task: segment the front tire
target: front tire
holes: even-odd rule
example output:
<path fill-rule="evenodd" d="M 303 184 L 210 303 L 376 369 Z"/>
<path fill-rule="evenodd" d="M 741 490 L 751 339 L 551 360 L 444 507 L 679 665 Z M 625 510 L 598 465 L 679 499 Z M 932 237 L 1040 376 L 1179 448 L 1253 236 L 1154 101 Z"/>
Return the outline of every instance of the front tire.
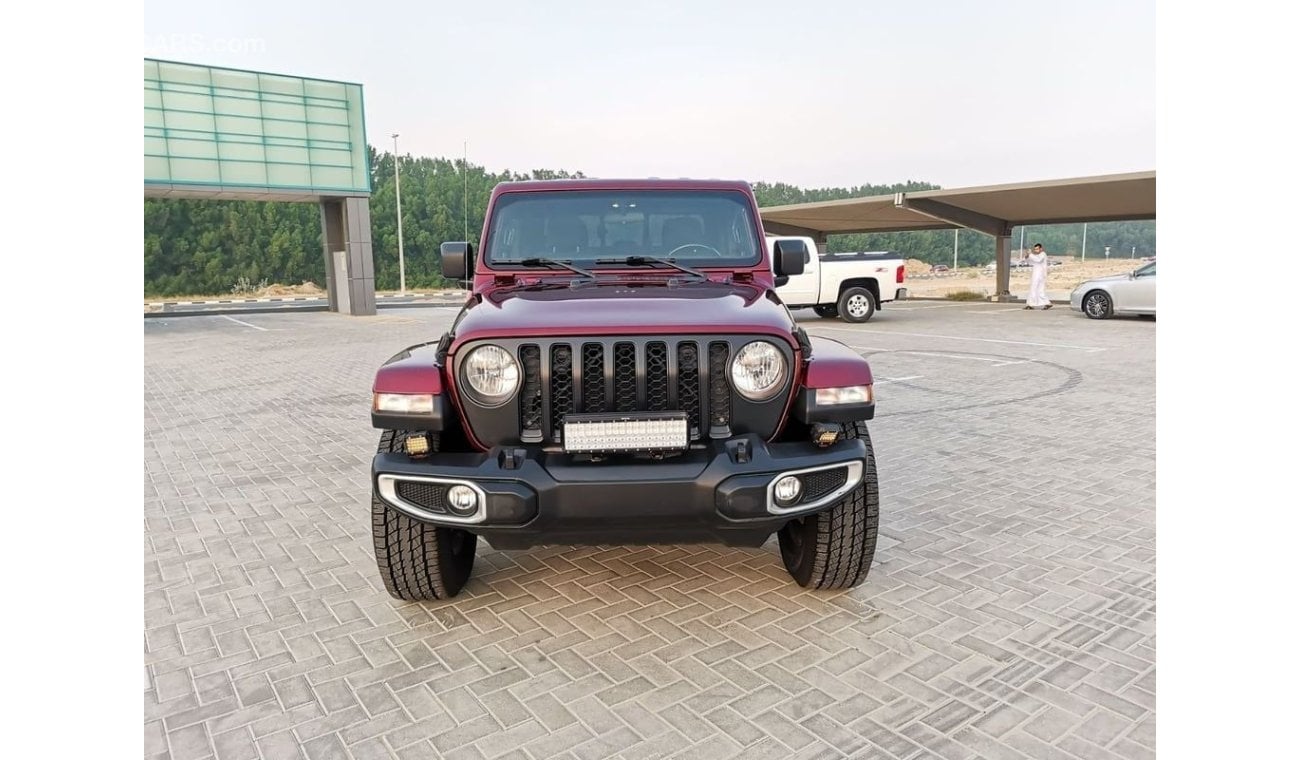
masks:
<path fill-rule="evenodd" d="M 1091 319 L 1107 319 L 1113 315 L 1113 303 L 1110 297 L 1105 291 L 1095 290 L 1086 294 L 1082 301 L 1082 311 Z"/>
<path fill-rule="evenodd" d="M 866 460 L 862 483 L 830 508 L 789 522 L 777 533 L 783 561 L 792 578 L 801 586 L 822 589 L 842 589 L 854 587 L 866 579 L 873 559 L 877 541 L 879 518 L 879 495 L 873 448 L 865 422 L 843 423 L 839 439 L 862 439 L 866 445 Z"/>
<path fill-rule="evenodd" d="M 454 597 L 464 586 L 472 573 L 478 536 L 463 530 L 436 526 L 412 518 L 383 502 L 372 485 L 372 525 L 375 555 L 379 571 L 389 595 L 404 601 L 442 600 Z M 379 454 L 404 451 L 406 432 L 389 430 L 383 432 L 378 447 Z M 437 451 L 439 442 L 436 434 L 430 434 L 432 450 Z"/>
<path fill-rule="evenodd" d="M 852 287 L 846 289 L 841 295 L 837 305 L 837 312 L 844 321 L 852 323 L 864 323 L 871 319 L 876 309 L 876 303 L 874 295 L 867 289 L 859 287 Z"/>

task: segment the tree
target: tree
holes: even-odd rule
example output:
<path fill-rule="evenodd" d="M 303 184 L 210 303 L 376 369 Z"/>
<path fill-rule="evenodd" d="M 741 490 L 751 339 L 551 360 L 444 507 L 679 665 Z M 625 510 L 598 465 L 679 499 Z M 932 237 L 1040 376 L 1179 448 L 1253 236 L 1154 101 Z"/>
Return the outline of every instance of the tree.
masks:
<path fill-rule="evenodd" d="M 319 211 L 315 204 L 269 203 L 227 201 L 146 199 L 144 209 L 144 290 L 147 297 L 228 293 L 239 278 L 288 284 L 325 282 Z M 458 159 L 401 156 L 404 253 L 408 289 L 448 285 L 440 275 L 440 242 L 466 239 L 477 246 L 491 189 L 499 182 L 583 177 L 583 173 L 539 168 L 520 174 L 507 169 L 497 174 Z M 370 146 L 371 194 L 371 229 L 377 288 L 383 291 L 399 287 L 394 156 Z M 928 231 L 838 235 L 828 237 L 830 251 L 893 250 L 928 263 L 951 263 L 952 231 Z M 931 183 L 910 180 L 902 183 L 804 189 L 787 183 L 754 182 L 753 188 L 761 207 L 935 189 Z M 1125 255 L 1136 244 L 1139 256 L 1155 254 L 1155 222 L 1092 223 L 1088 230 L 1088 249 L 1100 253 L 1106 245 Z M 1025 241 L 1042 242 L 1051 254 L 1079 254 L 1082 224 L 1029 228 Z M 993 259 L 993 239 L 966 229 L 960 233 L 960 264 L 981 265 Z"/>

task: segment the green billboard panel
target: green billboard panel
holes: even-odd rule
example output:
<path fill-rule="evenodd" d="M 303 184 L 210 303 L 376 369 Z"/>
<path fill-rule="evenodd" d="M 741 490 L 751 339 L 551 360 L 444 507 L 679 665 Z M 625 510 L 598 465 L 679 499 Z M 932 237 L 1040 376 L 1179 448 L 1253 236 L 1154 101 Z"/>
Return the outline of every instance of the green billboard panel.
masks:
<path fill-rule="evenodd" d="M 361 86 L 356 84 L 148 59 L 144 60 L 144 178 L 147 194 L 151 186 L 210 188 L 230 193 L 291 191 L 318 194 L 369 194 L 370 183 Z"/>

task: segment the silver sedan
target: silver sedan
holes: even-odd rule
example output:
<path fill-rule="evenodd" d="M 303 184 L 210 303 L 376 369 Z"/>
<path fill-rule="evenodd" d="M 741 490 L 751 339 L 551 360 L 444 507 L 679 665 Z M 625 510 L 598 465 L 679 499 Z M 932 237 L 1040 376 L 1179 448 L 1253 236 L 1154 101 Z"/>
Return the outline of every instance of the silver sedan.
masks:
<path fill-rule="evenodd" d="M 1086 281 L 1075 288 L 1070 297 L 1071 309 L 1081 312 L 1093 319 L 1105 319 L 1118 314 L 1129 314 L 1154 316 L 1156 312 L 1156 263 L 1152 262 L 1127 274 L 1104 277 Z"/>

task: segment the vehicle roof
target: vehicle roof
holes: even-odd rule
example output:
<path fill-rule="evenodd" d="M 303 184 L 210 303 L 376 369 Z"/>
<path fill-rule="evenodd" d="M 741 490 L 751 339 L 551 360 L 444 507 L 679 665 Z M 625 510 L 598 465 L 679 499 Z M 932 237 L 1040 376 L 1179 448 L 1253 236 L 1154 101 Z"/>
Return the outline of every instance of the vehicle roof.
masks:
<path fill-rule="evenodd" d="M 698 179 L 679 178 L 675 179 L 647 178 L 626 179 L 608 178 L 583 178 L 577 179 L 531 180 L 499 183 L 494 189 L 493 194 L 508 192 L 526 192 L 568 190 L 725 190 L 752 193 L 751 187 L 748 182 L 738 180 Z"/>

